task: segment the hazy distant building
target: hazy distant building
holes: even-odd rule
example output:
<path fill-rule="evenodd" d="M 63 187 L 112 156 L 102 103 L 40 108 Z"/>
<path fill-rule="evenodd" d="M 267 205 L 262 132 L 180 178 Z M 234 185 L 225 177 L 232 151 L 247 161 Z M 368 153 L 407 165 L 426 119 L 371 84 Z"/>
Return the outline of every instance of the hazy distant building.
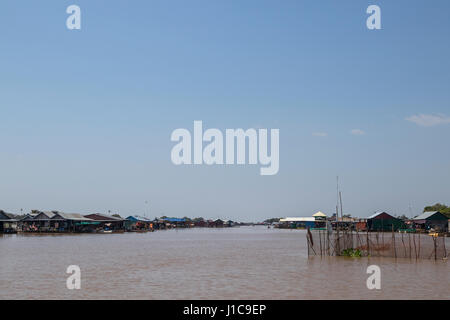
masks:
<path fill-rule="evenodd" d="M 369 231 L 396 231 L 399 229 L 404 228 L 404 222 L 400 219 L 396 218 L 393 216 L 385 212 L 377 212 L 367 218 L 367 227 Z"/>
<path fill-rule="evenodd" d="M 445 215 L 438 211 L 431 212 L 425 212 L 418 216 L 412 219 L 413 222 L 416 227 L 417 228 L 426 230 L 433 229 L 437 231 L 448 231 L 448 219 Z"/>
<path fill-rule="evenodd" d="M 7 213 L 2 210 L 0 210 L 0 233 L 15 233 L 17 228 L 17 220 L 13 219 L 11 214 Z"/>

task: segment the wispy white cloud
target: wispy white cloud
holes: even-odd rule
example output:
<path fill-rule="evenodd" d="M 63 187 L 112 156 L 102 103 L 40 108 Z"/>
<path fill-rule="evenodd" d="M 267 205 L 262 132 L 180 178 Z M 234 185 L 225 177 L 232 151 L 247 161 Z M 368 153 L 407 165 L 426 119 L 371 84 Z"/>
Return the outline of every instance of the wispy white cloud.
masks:
<path fill-rule="evenodd" d="M 414 123 L 420 126 L 426 127 L 430 127 L 443 124 L 449 124 L 450 122 L 450 117 L 446 116 L 442 114 L 419 114 L 417 115 L 413 115 L 406 118 L 406 120 Z"/>
<path fill-rule="evenodd" d="M 325 137 L 329 135 L 325 132 L 315 132 L 311 134 L 314 136 L 321 137 Z"/>
<path fill-rule="evenodd" d="M 353 129 L 349 132 L 353 135 L 364 135 L 365 133 L 363 130 L 359 129 Z"/>

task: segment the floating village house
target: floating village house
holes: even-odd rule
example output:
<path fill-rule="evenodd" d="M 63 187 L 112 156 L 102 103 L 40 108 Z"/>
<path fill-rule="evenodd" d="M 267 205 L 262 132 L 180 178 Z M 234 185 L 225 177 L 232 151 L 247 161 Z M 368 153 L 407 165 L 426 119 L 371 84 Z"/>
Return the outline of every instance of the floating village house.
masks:
<path fill-rule="evenodd" d="M 236 224 L 235 222 L 231 220 L 228 220 L 224 222 L 224 226 L 228 227 L 232 227 Z"/>
<path fill-rule="evenodd" d="M 180 228 L 187 227 L 188 225 L 188 221 L 184 218 L 164 218 L 160 219 L 165 223 L 167 229 L 168 228 L 176 227 Z"/>
<path fill-rule="evenodd" d="M 203 219 L 204 218 L 197 218 L 193 219 L 194 228 L 195 227 L 206 227 L 208 226 L 208 222 Z"/>
<path fill-rule="evenodd" d="M 40 212 L 34 211 L 21 220 L 22 227 L 22 231 L 27 232 L 92 232 L 99 223 L 87 218 L 80 214 L 74 213 L 65 213 L 57 211 L 48 211 Z"/>
<path fill-rule="evenodd" d="M 315 219 L 315 228 L 326 228 L 327 226 L 327 215 L 320 211 L 316 212 L 318 213 L 313 214 L 313 216 Z"/>
<path fill-rule="evenodd" d="M 316 213 L 312 215 L 312 216 L 316 218 L 316 221 L 325 221 L 327 217 L 327 215 L 320 211 Z"/>
<path fill-rule="evenodd" d="M 289 217 L 281 219 L 280 220 L 279 228 L 305 229 L 309 228 L 313 229 L 314 228 L 326 227 L 326 220 L 327 216 L 323 213 L 319 211 L 319 212 L 315 213 L 312 217 Z"/>
<path fill-rule="evenodd" d="M 95 229 L 100 223 L 77 213 L 68 213 L 56 212 L 55 216 L 50 219 L 55 222 L 55 227 L 59 228 L 59 231 L 64 232 L 91 232 L 95 231 Z"/>
<path fill-rule="evenodd" d="M 400 219 L 396 218 L 389 214 L 385 212 L 377 212 L 367 218 L 367 227 L 369 231 L 396 231 L 405 227 L 404 222 Z"/>
<path fill-rule="evenodd" d="M 356 219 L 354 226 L 356 231 L 367 231 L 367 219 Z"/>
<path fill-rule="evenodd" d="M 285 226 L 283 227 L 294 228 L 314 228 L 315 226 L 315 218 L 313 217 L 287 217 L 279 220 L 281 224 L 280 227 Z"/>
<path fill-rule="evenodd" d="M 354 230 L 356 229 L 357 219 L 349 216 L 345 216 L 336 218 L 336 215 L 334 215 L 329 220 L 331 224 L 333 229 L 336 230 L 338 226 L 340 230 Z"/>
<path fill-rule="evenodd" d="M 283 228 L 306 228 L 322 228 L 326 227 L 326 222 L 327 216 L 323 213 L 319 211 L 310 217 L 289 217 L 280 219 L 280 227 Z"/>
<path fill-rule="evenodd" d="M 95 214 L 91 214 L 85 215 L 85 217 L 91 219 L 96 222 L 98 222 L 97 230 L 98 229 L 105 231 L 117 232 L 125 230 L 124 229 L 125 223 L 125 219 L 123 219 L 119 217 L 111 216 L 99 213 L 93 213 Z"/>
<path fill-rule="evenodd" d="M 51 219 L 56 213 L 58 211 L 42 211 L 32 210 L 32 212 L 24 217 L 21 221 L 21 227 L 22 231 L 27 232 L 49 232 L 55 228 L 55 221 L 52 222 Z"/>
<path fill-rule="evenodd" d="M 434 211 L 432 212 L 425 212 L 418 216 L 412 219 L 412 221 L 416 229 L 427 230 L 433 229 L 436 231 L 440 231 L 444 232 L 448 231 L 448 219 L 445 215 L 438 211 Z"/>
<path fill-rule="evenodd" d="M 17 229 L 17 220 L 13 219 L 11 214 L 6 213 L 2 210 L 0 210 L 0 233 L 15 233 Z"/>
<path fill-rule="evenodd" d="M 212 226 L 217 228 L 218 227 L 224 227 L 224 221 L 220 219 L 218 219 L 214 221 L 212 225 Z"/>
<path fill-rule="evenodd" d="M 145 217 L 144 217 L 137 215 L 132 215 L 134 216 L 130 216 L 125 219 L 125 229 L 128 231 L 145 231 L 152 230 L 153 228 L 153 221 Z"/>

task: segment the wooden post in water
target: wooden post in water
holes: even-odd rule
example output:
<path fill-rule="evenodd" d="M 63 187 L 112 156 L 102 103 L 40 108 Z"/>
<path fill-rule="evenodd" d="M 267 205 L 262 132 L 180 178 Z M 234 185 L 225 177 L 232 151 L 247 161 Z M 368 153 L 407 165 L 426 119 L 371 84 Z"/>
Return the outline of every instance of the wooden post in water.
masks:
<path fill-rule="evenodd" d="M 437 246 L 436 242 L 437 240 L 437 236 L 436 238 L 433 234 L 432 238 L 433 236 L 434 248 L 434 257 L 436 261 L 437 259 Z"/>
<path fill-rule="evenodd" d="M 341 221 L 343 224 L 344 228 L 342 234 L 344 246 L 344 248 L 339 250 L 348 249 L 348 244 L 347 231 L 346 232 L 343 216 L 343 207 L 342 200 L 341 191 L 339 191 L 339 199 L 341 214 Z"/>
<path fill-rule="evenodd" d="M 447 253 L 445 243 L 445 238 L 443 239 L 443 243 L 444 257 L 442 258 L 447 258 Z"/>
<path fill-rule="evenodd" d="M 367 248 L 368 256 L 370 256 L 370 246 L 369 235 L 369 231 L 367 227 L 366 236 Z"/>
<path fill-rule="evenodd" d="M 394 227 L 392 224 L 392 244 L 394 253 L 394 257 L 395 259 L 397 258 L 396 253 L 395 237 L 394 231 Z"/>
<path fill-rule="evenodd" d="M 329 226 L 327 221 L 327 232 L 326 230 L 327 234 L 327 255 L 330 256 L 330 236 L 329 238 L 330 233 L 328 228 Z"/>
<path fill-rule="evenodd" d="M 420 250 L 421 246 L 420 242 L 421 238 L 421 234 L 419 233 L 418 239 L 419 237 L 419 243 L 418 248 L 419 246 L 418 252 L 418 256 L 420 259 Z"/>
<path fill-rule="evenodd" d="M 308 233 L 306 233 L 307 242 L 308 254 L 308 258 L 310 255 L 310 244 L 309 240 Z"/>
<path fill-rule="evenodd" d="M 338 206 L 336 206 L 336 229 L 337 233 L 336 234 L 336 238 L 337 238 L 335 247 L 336 249 L 336 256 L 340 256 L 340 251 L 339 230 L 339 222 L 338 217 L 339 215 L 338 210 Z"/>
<path fill-rule="evenodd" d="M 379 241 L 379 231 L 377 231 L 376 236 L 377 243 L 376 248 L 378 248 L 378 254 L 379 256 L 379 251 L 380 253 L 379 248 L 380 248 Z"/>
<path fill-rule="evenodd" d="M 314 249 L 314 242 L 312 238 L 312 235 L 310 231 L 310 230 L 309 226 L 307 229 L 307 233 L 308 241 L 310 245 L 312 252 L 313 250 L 314 255 L 318 255 L 317 254 Z M 308 250 L 309 252 L 309 248 L 308 246 Z"/>
<path fill-rule="evenodd" d="M 410 233 L 408 233 L 409 247 L 409 258 L 411 259 L 412 254 L 412 250 L 411 239 Z"/>
<path fill-rule="evenodd" d="M 321 230 L 317 230 L 319 231 L 319 237 L 320 251 L 321 257 L 322 255 L 322 243 L 321 234 Z"/>
<path fill-rule="evenodd" d="M 405 246 L 403 233 L 402 232 L 401 237 L 402 243 L 404 247 L 404 258 L 406 258 L 406 246 Z"/>

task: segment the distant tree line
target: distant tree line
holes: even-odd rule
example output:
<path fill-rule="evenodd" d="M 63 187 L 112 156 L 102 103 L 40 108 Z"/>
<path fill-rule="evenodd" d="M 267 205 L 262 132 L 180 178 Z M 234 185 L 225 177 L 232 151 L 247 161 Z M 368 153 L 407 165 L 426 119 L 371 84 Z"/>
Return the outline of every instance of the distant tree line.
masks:
<path fill-rule="evenodd" d="M 424 212 L 431 211 L 438 211 L 450 218 L 450 207 L 443 204 L 437 203 L 431 206 L 427 206 L 424 208 Z"/>

